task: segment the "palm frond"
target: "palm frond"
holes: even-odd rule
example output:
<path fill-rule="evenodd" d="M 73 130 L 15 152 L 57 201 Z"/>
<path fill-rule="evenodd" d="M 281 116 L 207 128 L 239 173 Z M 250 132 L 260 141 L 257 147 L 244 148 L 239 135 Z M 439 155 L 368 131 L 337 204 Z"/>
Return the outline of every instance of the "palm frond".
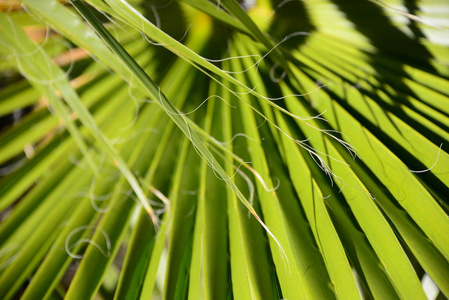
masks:
<path fill-rule="evenodd" d="M 0 299 L 423 299 L 449 296 L 449 151 L 449 94 L 448 5 L 440 1 L 345 1 L 341 0 L 237 2 L 233 0 L 123 1 L 113 0 L 39 1 L 23 0 L 0 4 L 0 261 Z M 423 284 L 431 277 L 433 290 Z"/>

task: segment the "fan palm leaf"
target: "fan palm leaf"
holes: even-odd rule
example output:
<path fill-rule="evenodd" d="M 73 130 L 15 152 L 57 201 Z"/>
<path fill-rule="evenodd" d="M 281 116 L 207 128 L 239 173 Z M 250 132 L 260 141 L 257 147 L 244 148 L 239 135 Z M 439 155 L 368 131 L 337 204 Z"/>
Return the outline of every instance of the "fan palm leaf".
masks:
<path fill-rule="evenodd" d="M 448 217 L 449 167 L 449 96 L 448 5 L 441 1 L 344 1 L 340 0 L 298 1 L 220 1 L 188 0 L 169 1 L 77 0 L 67 2 L 22 0 L 0 3 L 0 120 L 0 299 L 380 299 L 422 299 L 449 296 L 449 221 Z"/>

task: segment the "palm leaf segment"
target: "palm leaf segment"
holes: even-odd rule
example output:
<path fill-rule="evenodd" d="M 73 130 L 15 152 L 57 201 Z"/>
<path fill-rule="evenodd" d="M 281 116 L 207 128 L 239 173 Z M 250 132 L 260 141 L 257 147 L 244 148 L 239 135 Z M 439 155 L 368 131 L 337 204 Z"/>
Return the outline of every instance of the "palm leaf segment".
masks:
<path fill-rule="evenodd" d="M 1 4 L 0 27 L 1 80 L 0 187 L 0 299 L 90 299 L 96 297 L 120 299 L 225 299 L 355 299 L 363 297 L 379 299 L 425 299 L 432 291 L 421 284 L 431 278 L 434 292 L 449 296 L 448 141 L 449 108 L 447 5 L 440 1 L 344 1 L 340 0 L 251 2 L 187 0 L 160 2 L 105 0 L 74 1 L 70 3 L 26 0 Z"/>

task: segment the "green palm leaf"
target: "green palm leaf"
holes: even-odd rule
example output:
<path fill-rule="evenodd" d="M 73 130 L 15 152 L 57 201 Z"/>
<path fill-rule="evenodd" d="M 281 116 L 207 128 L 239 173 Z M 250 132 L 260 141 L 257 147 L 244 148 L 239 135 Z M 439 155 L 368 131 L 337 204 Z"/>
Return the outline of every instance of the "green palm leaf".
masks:
<path fill-rule="evenodd" d="M 112 0 L 40 1 L 23 0 L 0 3 L 0 259 L 0 299 L 435 299 L 449 296 L 449 151 L 449 96 L 448 5 L 443 1 L 345 1 L 341 0 L 237 2 L 233 0 L 123 1 Z"/>

